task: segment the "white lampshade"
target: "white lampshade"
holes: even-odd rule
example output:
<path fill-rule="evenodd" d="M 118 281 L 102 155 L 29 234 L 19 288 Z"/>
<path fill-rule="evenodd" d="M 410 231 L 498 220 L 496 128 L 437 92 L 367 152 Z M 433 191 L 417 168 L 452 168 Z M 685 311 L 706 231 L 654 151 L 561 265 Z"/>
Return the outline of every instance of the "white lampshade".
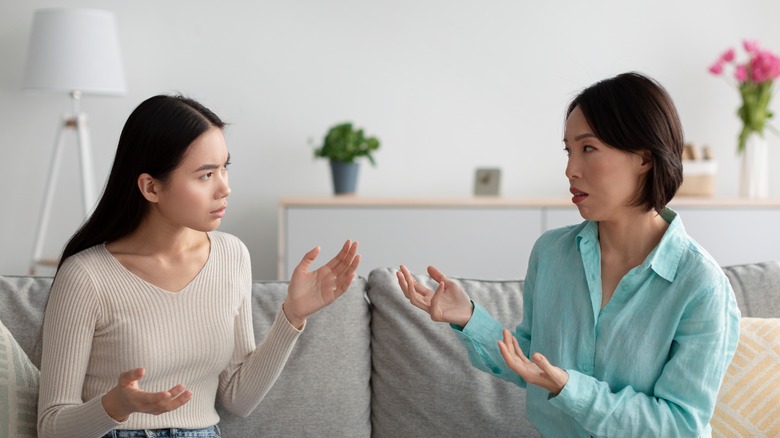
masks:
<path fill-rule="evenodd" d="M 35 11 L 30 39 L 24 84 L 24 88 L 69 92 L 77 91 L 89 94 L 121 95 L 125 93 L 125 80 L 121 60 L 116 22 L 112 13 L 107 11 L 83 9 L 50 8 Z"/>

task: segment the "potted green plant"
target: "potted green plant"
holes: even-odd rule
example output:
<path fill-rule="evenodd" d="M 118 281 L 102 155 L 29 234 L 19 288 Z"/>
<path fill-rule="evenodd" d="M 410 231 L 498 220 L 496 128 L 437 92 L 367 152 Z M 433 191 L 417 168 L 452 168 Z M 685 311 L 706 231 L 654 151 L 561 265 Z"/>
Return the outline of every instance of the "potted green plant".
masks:
<path fill-rule="evenodd" d="M 315 157 L 329 158 L 332 173 L 334 192 L 338 194 L 355 193 L 359 164 L 355 158 L 366 156 L 371 164 L 376 165 L 372 153 L 380 148 L 380 141 L 375 137 L 365 135 L 363 128 L 355 128 L 351 122 L 335 124 L 328 131 L 324 138 L 321 146 L 315 149 Z"/>

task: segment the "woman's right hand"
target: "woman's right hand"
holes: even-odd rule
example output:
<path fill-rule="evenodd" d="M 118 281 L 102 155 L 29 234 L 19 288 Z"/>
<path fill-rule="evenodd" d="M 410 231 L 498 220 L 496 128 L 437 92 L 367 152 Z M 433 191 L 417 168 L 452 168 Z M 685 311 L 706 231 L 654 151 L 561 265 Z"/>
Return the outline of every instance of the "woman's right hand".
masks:
<path fill-rule="evenodd" d="M 417 282 L 407 268 L 401 265 L 397 275 L 399 284 L 405 296 L 415 306 L 429 314 L 432 320 L 440 322 L 445 322 L 463 327 L 467 324 L 471 317 L 473 310 L 473 305 L 469 297 L 457 283 L 449 279 L 433 266 L 428 266 L 428 274 L 439 284 L 435 292 Z"/>
<path fill-rule="evenodd" d="M 180 384 L 175 386 L 167 391 L 157 392 L 145 392 L 140 389 L 138 382 L 145 374 L 144 368 L 136 368 L 120 374 L 118 384 L 102 397 L 102 403 L 106 413 L 119 423 L 127 420 L 130 414 L 137 412 L 157 415 L 177 409 L 192 399 L 192 393 Z"/>

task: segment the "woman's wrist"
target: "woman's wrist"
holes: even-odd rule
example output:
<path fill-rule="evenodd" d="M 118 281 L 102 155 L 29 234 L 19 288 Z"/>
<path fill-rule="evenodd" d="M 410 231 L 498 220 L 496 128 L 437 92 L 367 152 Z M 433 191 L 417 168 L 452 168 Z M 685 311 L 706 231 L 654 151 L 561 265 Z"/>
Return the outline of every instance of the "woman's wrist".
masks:
<path fill-rule="evenodd" d="M 123 414 L 119 411 L 121 411 L 120 404 L 116 398 L 115 388 L 105 394 L 101 399 L 101 403 L 103 408 L 107 415 L 113 419 L 113 420 L 121 423 L 127 421 L 129 417 L 129 414 Z"/>
<path fill-rule="evenodd" d="M 455 319 L 457 320 L 450 323 L 461 327 L 465 327 L 468 323 L 473 315 L 474 305 L 473 301 L 469 300 L 468 307 L 464 306 L 462 311 L 459 312 L 459 316 Z"/>
<path fill-rule="evenodd" d="M 306 317 L 296 316 L 292 311 L 288 310 L 290 307 L 285 300 L 282 305 L 282 310 L 287 321 L 298 330 L 302 329 L 306 321 Z"/>

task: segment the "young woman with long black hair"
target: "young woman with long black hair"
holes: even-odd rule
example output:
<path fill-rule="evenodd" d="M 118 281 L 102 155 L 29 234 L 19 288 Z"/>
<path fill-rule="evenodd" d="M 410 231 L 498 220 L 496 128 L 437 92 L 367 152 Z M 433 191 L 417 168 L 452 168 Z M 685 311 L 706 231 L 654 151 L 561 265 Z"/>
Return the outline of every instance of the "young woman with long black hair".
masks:
<path fill-rule="evenodd" d="M 249 253 L 239 238 L 215 230 L 224 216 L 230 191 L 227 169 L 230 158 L 222 130 L 225 124 L 211 111 L 193 99 L 161 95 L 147 99 L 132 112 L 123 129 L 106 188 L 93 214 L 66 245 L 53 283 L 44 321 L 38 421 L 40 437 L 62 437 L 205 436 L 219 436 L 215 400 L 219 398 L 228 411 L 247 416 L 267 393 L 284 366 L 308 316 L 337 299 L 348 288 L 358 266 L 357 243 L 348 240 L 336 256 L 317 270 L 308 269 L 319 253 L 319 247 L 308 252 L 292 274 L 286 298 L 265 340 L 255 345 L 251 313 L 251 271 Z"/>

